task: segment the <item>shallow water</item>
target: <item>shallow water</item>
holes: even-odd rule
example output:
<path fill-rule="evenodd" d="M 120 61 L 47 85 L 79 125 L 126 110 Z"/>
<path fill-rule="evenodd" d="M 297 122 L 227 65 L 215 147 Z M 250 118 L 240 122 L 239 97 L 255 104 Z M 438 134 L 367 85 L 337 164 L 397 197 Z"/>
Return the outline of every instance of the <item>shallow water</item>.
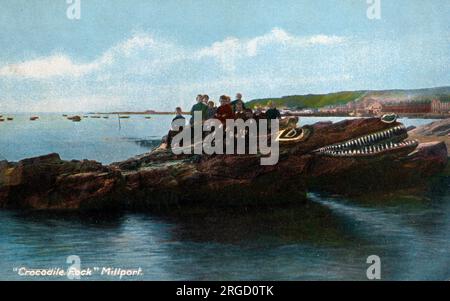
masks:
<path fill-rule="evenodd" d="M 59 213 L 0 211 L 0 255 L 0 279 L 33 279 L 37 278 L 19 276 L 14 269 L 19 267 L 38 268 L 67 268 L 66 258 L 70 255 L 80 256 L 82 268 L 95 267 L 142 268 L 144 275 L 123 279 L 134 280 L 313 280 L 365 280 L 368 255 L 378 255 L 381 259 L 381 275 L 383 280 L 450 280 L 450 178 L 440 177 L 431 182 L 426 191 L 409 195 L 373 196 L 369 199 L 350 199 L 311 193 L 308 202 L 302 205 L 251 210 L 244 209 L 207 211 L 197 208 L 155 213 L 128 213 L 109 215 L 86 215 Z M 166 131 L 171 116 L 155 116 L 149 120 L 137 115 L 122 121 L 120 131 L 117 119 L 88 119 L 76 124 L 66 120 L 59 115 L 46 114 L 38 121 L 30 122 L 27 115 L 17 116 L 13 122 L 0 124 L 0 154 L 10 161 L 57 151 L 65 159 L 93 159 L 106 163 L 121 160 L 149 150 Z M 427 123 L 432 120 L 405 120 L 406 126 Z M 112 276 L 97 275 L 85 279 L 118 280 Z M 316 122 L 322 118 L 302 118 L 303 124 Z M 66 278 L 46 277 L 53 280 Z"/>

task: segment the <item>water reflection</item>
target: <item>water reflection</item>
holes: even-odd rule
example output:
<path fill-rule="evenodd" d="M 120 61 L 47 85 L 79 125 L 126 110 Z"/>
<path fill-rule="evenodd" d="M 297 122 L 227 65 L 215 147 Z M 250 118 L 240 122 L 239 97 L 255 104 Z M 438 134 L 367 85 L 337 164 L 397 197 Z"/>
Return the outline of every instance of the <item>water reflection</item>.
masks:
<path fill-rule="evenodd" d="M 447 178 L 440 178 L 421 194 L 402 194 L 383 196 L 375 196 L 371 199 L 354 199 L 310 193 L 307 204 L 271 207 L 257 210 L 253 208 L 227 209 L 181 208 L 148 213 L 95 214 L 59 212 L 22 212 L 0 211 L 0 250 L 5 260 L 0 261 L 0 270 L 3 279 L 22 279 L 10 271 L 16 266 L 45 267 L 64 266 L 66 257 L 74 254 L 80 256 L 84 266 L 113 266 L 127 268 L 143 267 L 145 274 L 141 279 L 158 280 L 274 280 L 300 280 L 304 279 L 335 280 L 365 280 L 366 257 L 375 253 L 382 258 L 382 279 L 422 280 L 450 278 L 450 233 L 450 198 Z M 105 281 L 111 278 L 96 277 Z"/>
<path fill-rule="evenodd" d="M 130 137 L 126 137 L 121 139 L 124 141 L 125 141 L 133 143 L 141 147 L 147 149 L 145 150 L 149 151 L 157 147 L 161 144 L 161 138 L 155 137 L 153 137 L 149 139 L 136 138 Z"/>
<path fill-rule="evenodd" d="M 346 234 L 344 227 L 340 220 L 335 218 L 329 209 L 318 204 L 309 203 L 302 205 L 293 205 L 285 207 L 278 207 L 259 209 L 220 209 L 220 210 L 197 208 L 182 209 L 168 213 L 158 213 L 159 217 L 176 226 L 172 231 L 172 241 L 187 241 L 199 243 L 206 242 L 211 242 L 225 244 L 232 244 L 240 246 L 273 246 L 297 243 L 305 243 L 313 245 L 325 245 L 329 246 L 355 243 L 354 238 Z"/>

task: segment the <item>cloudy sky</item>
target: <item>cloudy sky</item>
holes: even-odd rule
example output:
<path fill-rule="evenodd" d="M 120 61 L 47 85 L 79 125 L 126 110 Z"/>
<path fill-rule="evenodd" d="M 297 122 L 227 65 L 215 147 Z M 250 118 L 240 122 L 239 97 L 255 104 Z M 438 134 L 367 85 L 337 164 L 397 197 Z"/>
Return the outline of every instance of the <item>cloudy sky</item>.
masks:
<path fill-rule="evenodd" d="M 179 105 L 186 109 L 191 106 L 196 94 L 207 93 L 216 100 L 219 95 L 242 92 L 247 100 L 256 98 L 300 94 L 367 89 L 417 88 L 450 85 L 450 0 L 381 0 L 381 19 L 375 20 L 367 18 L 368 0 L 294 0 L 290 1 L 240 0 L 81 0 L 81 20 L 70 20 L 66 14 L 68 5 L 65 0 L 0 0 L 0 112 L 37 111 L 96 111 L 156 109 L 170 110 Z"/>

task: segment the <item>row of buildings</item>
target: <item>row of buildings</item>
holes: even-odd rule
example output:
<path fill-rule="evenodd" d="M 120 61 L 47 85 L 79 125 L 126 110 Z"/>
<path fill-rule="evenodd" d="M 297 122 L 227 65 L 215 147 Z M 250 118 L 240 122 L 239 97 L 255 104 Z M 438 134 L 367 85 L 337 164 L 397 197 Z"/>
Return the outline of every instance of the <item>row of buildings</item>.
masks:
<path fill-rule="evenodd" d="M 377 99 L 368 98 L 360 101 L 355 101 L 342 105 L 330 106 L 319 109 L 319 112 L 323 113 L 332 114 L 366 115 L 376 116 L 385 113 L 412 114 L 450 114 L 450 102 L 446 102 L 438 99 L 419 101 L 402 101 L 385 99 L 381 101 Z"/>

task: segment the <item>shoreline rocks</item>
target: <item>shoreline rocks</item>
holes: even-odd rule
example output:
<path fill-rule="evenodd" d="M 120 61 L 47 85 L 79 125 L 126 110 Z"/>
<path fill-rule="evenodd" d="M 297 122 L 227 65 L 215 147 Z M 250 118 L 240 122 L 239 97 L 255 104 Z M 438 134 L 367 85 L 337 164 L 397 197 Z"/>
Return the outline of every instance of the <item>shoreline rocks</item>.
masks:
<path fill-rule="evenodd" d="M 103 165 L 94 161 L 63 161 L 57 153 L 14 162 L 0 161 L 0 208 L 54 210 L 143 210 L 194 205 L 217 208 L 232 206 L 272 206 L 289 203 L 306 202 L 306 194 L 311 187 L 344 194 L 400 188 L 413 185 L 443 170 L 447 162 L 447 147 L 441 142 L 423 143 L 409 155 L 409 150 L 365 157 L 337 157 L 321 156 L 314 152 L 318 148 L 388 129 L 399 124 L 395 123 L 387 124 L 376 118 L 346 120 L 336 123 L 319 123 L 307 128 L 310 134 L 299 140 L 280 143 L 280 160 L 276 166 L 260 166 L 260 155 L 174 155 L 170 149 L 159 148 L 149 153 L 108 165 Z"/>

